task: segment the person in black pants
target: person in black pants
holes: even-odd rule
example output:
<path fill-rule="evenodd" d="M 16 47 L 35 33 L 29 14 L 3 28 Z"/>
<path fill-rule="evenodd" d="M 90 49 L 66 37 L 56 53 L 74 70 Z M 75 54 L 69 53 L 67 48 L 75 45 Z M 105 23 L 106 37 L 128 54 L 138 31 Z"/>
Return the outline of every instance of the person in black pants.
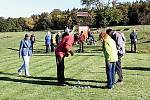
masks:
<path fill-rule="evenodd" d="M 131 46 L 131 52 L 132 52 L 136 53 L 137 47 L 136 45 L 137 41 L 137 33 L 135 32 L 135 28 L 131 34 L 130 33 Z M 134 51 L 133 49 L 134 47 Z"/>
<path fill-rule="evenodd" d="M 122 83 L 123 81 L 122 66 L 121 65 L 121 59 L 123 55 L 118 54 L 118 61 L 116 63 L 116 71 L 118 75 L 119 78 L 118 78 L 117 82 L 120 83 L 118 82 Z"/>
<path fill-rule="evenodd" d="M 65 69 L 64 64 L 64 57 L 56 56 L 57 70 L 57 74 L 58 82 L 59 84 L 63 83 L 67 83 L 65 82 L 64 71 L 64 67 Z"/>
<path fill-rule="evenodd" d="M 64 86 L 69 83 L 65 81 L 64 72 L 64 67 L 65 69 L 64 62 L 64 58 L 69 56 L 69 52 L 73 57 L 73 53 L 71 49 L 74 42 L 74 40 L 73 36 L 69 35 L 69 33 L 64 33 L 62 36 L 62 40 L 61 41 L 57 46 L 55 50 L 56 59 L 57 69 L 57 75 L 58 85 L 60 86 Z"/>
<path fill-rule="evenodd" d="M 32 52 L 33 52 L 35 40 L 35 35 L 33 33 L 30 38 L 31 43 L 32 47 Z"/>
<path fill-rule="evenodd" d="M 84 43 L 85 37 L 83 33 L 83 31 L 81 31 L 80 38 L 80 47 L 79 51 L 83 53 L 84 53 Z"/>
<path fill-rule="evenodd" d="M 58 45 L 60 41 L 60 32 L 58 32 L 56 36 L 56 45 Z"/>

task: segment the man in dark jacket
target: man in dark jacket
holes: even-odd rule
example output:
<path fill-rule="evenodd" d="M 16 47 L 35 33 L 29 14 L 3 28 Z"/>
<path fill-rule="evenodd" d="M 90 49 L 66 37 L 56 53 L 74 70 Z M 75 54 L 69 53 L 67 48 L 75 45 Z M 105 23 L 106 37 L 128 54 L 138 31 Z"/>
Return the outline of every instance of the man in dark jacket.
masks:
<path fill-rule="evenodd" d="M 33 33 L 30 38 L 31 43 L 32 47 L 32 53 L 34 48 L 33 46 L 35 42 L 35 35 Z"/>
<path fill-rule="evenodd" d="M 136 49 L 137 45 L 136 47 L 137 39 L 137 33 L 135 32 L 135 28 L 131 34 L 130 33 L 131 46 L 131 52 L 137 53 L 136 52 L 137 47 Z M 134 47 L 134 51 L 133 49 Z"/>
<path fill-rule="evenodd" d="M 56 45 L 58 45 L 60 41 L 60 32 L 58 32 L 56 36 Z"/>

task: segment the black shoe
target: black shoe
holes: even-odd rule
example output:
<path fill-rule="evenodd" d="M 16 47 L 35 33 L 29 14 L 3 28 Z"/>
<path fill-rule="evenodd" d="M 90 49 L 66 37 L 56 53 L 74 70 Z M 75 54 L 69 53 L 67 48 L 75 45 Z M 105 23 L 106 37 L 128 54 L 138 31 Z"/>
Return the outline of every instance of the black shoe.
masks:
<path fill-rule="evenodd" d="M 123 80 L 121 80 L 117 79 L 119 80 L 115 83 L 119 84 L 123 84 Z"/>
<path fill-rule="evenodd" d="M 65 81 L 64 84 L 68 85 L 69 83 Z"/>
<path fill-rule="evenodd" d="M 59 83 L 56 85 L 61 86 L 65 86 L 67 85 L 63 83 Z"/>
<path fill-rule="evenodd" d="M 69 83 L 65 81 L 66 82 L 58 82 L 58 86 L 67 86 Z"/>
<path fill-rule="evenodd" d="M 112 87 L 105 86 L 106 89 L 112 89 Z"/>

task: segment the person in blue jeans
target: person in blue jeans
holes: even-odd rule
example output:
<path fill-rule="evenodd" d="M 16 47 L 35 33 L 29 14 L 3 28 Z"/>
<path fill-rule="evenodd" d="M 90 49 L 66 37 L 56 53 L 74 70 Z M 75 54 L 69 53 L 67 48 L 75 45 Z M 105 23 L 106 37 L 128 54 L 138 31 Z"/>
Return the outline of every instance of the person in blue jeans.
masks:
<path fill-rule="evenodd" d="M 106 64 L 106 68 L 107 82 L 107 86 L 105 86 L 109 89 L 111 89 L 115 83 L 115 75 L 116 61 L 118 61 L 118 54 L 117 56 L 118 51 L 117 50 L 115 41 L 106 33 L 103 32 L 99 35 L 102 42 L 102 46 L 105 59 Z"/>
<path fill-rule="evenodd" d="M 22 57 L 23 61 L 23 65 L 18 69 L 18 73 L 20 76 L 22 72 L 25 71 L 25 75 L 28 77 L 29 76 L 31 76 L 29 72 L 29 66 L 30 58 L 32 55 L 32 45 L 30 40 L 30 36 L 27 34 L 25 34 L 25 38 L 20 42 L 19 54 L 19 58 Z"/>

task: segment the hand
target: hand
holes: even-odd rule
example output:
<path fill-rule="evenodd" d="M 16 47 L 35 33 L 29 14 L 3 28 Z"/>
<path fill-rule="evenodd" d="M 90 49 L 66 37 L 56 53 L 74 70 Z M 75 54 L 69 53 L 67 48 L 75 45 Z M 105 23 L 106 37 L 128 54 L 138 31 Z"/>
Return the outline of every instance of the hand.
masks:
<path fill-rule="evenodd" d="M 74 56 L 74 52 L 72 51 L 70 51 L 71 56 Z"/>
<path fill-rule="evenodd" d="M 65 56 L 66 57 L 68 57 L 69 56 L 68 52 Z"/>

